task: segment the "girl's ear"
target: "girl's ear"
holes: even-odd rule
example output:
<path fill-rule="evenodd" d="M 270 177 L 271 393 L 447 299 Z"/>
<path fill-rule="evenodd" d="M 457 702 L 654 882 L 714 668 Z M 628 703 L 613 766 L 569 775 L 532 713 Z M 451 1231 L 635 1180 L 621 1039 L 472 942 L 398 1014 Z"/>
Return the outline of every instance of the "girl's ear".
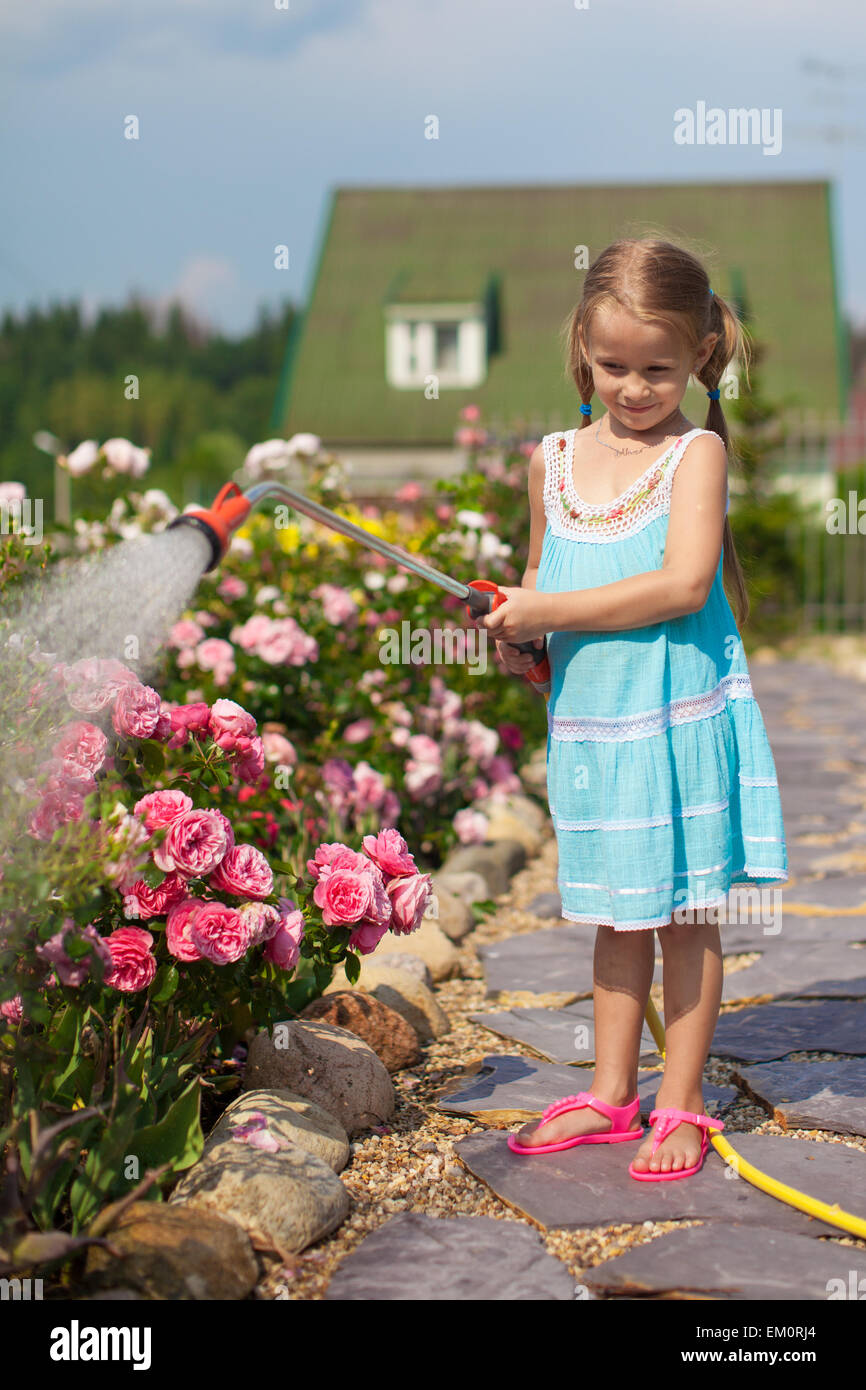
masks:
<path fill-rule="evenodd" d="M 696 374 L 700 371 L 709 359 L 713 352 L 716 345 L 720 338 L 719 333 L 710 333 L 705 337 L 696 357 L 693 368 L 693 373 Z"/>

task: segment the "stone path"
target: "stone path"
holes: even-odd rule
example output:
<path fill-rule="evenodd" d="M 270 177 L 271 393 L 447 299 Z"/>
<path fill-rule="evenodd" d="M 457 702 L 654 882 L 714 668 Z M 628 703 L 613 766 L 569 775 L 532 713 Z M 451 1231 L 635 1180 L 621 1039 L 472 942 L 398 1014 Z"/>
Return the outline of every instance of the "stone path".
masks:
<path fill-rule="evenodd" d="M 684 1297 L 736 1299 L 826 1299 L 866 1275 L 866 1244 L 769 1197 L 737 1176 L 711 1149 L 700 1175 L 682 1182 L 638 1184 L 628 1177 L 629 1146 L 589 1146 L 531 1158 L 512 1154 L 504 1137 L 559 1095 L 583 1089 L 584 1068 L 592 1062 L 591 934 L 557 918 L 555 847 L 549 839 L 537 862 L 514 880 L 495 917 L 460 943 L 462 977 L 440 982 L 434 992 L 452 1022 L 451 1032 L 425 1045 L 422 1063 L 393 1077 L 399 1102 L 392 1125 L 356 1141 L 343 1176 L 353 1209 L 338 1233 L 297 1259 L 288 1297 L 338 1300 Z M 721 925 L 727 976 L 722 1010 L 705 1075 L 706 1108 L 726 1118 L 726 1136 L 747 1161 L 801 1190 L 866 1216 L 866 1005 L 866 757 L 863 684 L 811 663 L 750 664 L 779 772 L 790 869 L 780 914 Z M 640 1092 L 645 1116 L 660 1079 L 660 1060 L 647 1033 Z M 652 995 L 661 1010 L 660 962 Z M 395 1197 L 382 1199 L 382 1168 Z"/>

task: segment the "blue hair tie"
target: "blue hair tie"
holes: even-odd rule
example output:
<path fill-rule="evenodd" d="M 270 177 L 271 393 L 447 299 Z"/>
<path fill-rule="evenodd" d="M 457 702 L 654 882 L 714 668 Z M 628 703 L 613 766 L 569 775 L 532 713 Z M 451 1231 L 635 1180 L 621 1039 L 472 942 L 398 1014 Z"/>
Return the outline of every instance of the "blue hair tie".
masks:
<path fill-rule="evenodd" d="M 710 296 L 714 296 L 714 292 L 712 288 L 710 288 L 709 291 Z"/>
<path fill-rule="evenodd" d="M 717 389 L 707 391 L 707 395 L 710 399 L 714 400 L 718 400 L 720 397 L 720 388 L 715 388 Z"/>
<path fill-rule="evenodd" d="M 590 416 L 592 412 L 591 404 L 580 404 L 580 413 L 587 416 Z"/>

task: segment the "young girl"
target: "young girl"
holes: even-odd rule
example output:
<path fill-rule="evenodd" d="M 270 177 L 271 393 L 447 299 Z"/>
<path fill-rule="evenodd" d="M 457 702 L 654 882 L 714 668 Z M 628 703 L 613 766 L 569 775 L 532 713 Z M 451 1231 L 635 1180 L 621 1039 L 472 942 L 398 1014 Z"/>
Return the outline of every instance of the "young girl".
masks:
<path fill-rule="evenodd" d="M 640 1038 L 653 972 L 657 930 L 663 959 L 666 1064 L 651 1120 L 656 1122 L 628 1168 L 634 1178 L 654 1181 L 687 1177 L 700 1169 L 708 1147 L 706 1126 L 724 1127 L 703 1114 L 702 1076 L 720 1006 L 723 966 L 717 909 L 734 883 L 776 884 L 788 879 L 786 845 L 775 766 L 738 631 L 748 616 L 747 595 L 727 516 L 727 432 L 718 386 L 731 359 L 746 357 L 738 316 L 711 288 L 705 270 L 689 252 L 659 239 L 624 239 L 609 245 L 591 265 L 569 327 L 569 366 L 582 400 L 580 427 L 547 435 L 530 462 L 531 538 L 522 588 L 506 588 L 507 602 L 483 619 L 508 670 L 521 675 L 537 660 L 507 644 L 547 638 L 553 683 L 548 708 L 548 794 L 558 847 L 562 915 L 566 920 L 597 925 L 594 959 L 595 1067 L 591 1090 L 563 1098 L 508 1140 L 515 1154 L 536 1154 L 591 1143 L 641 1139 L 637 1085 Z M 693 426 L 679 410 L 691 374 L 705 386 L 710 402 L 704 430 Z M 723 570 L 735 593 L 737 621 L 723 589 Z M 590 419 L 594 395 L 606 409 L 597 423 Z"/>

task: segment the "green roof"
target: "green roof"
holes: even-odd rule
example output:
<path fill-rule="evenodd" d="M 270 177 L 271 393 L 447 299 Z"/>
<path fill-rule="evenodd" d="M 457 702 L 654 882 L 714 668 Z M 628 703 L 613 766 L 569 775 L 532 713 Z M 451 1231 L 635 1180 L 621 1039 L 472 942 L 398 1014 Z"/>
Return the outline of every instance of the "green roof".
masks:
<path fill-rule="evenodd" d="M 768 348 L 762 367 L 765 394 L 785 404 L 843 413 L 848 384 L 834 270 L 829 183 L 810 181 L 649 185 L 339 188 L 333 194 L 309 305 L 290 346 L 275 418 L 288 434 L 310 430 L 332 446 L 359 444 L 427 445 L 451 443 L 460 407 L 477 403 L 487 421 L 559 428 L 578 419 L 574 384 L 565 376 L 559 327 L 580 296 L 583 273 L 573 268 L 574 247 L 587 245 L 590 262 L 605 245 L 621 236 L 657 234 L 682 242 L 701 255 L 715 289 L 723 295 L 746 294 L 753 332 Z M 385 378 L 385 306 L 394 302 L 489 302 L 490 285 L 498 286 L 498 343 L 482 385 L 469 389 L 440 389 L 439 400 L 426 400 L 423 391 L 392 388 Z M 707 401 L 691 386 L 684 402 L 685 412 L 700 422 Z"/>

